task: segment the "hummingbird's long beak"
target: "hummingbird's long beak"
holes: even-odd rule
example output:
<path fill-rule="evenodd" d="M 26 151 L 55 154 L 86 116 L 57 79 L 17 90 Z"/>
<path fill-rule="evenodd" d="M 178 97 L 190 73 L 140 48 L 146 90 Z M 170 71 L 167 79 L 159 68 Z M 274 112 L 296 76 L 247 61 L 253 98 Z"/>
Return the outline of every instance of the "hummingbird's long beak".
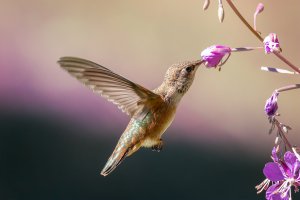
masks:
<path fill-rule="evenodd" d="M 201 60 L 196 60 L 195 62 L 197 66 L 199 66 L 205 61 Z"/>
<path fill-rule="evenodd" d="M 196 71 L 198 68 L 203 62 L 202 60 L 201 60 L 198 60 L 194 61 L 194 65 Z"/>

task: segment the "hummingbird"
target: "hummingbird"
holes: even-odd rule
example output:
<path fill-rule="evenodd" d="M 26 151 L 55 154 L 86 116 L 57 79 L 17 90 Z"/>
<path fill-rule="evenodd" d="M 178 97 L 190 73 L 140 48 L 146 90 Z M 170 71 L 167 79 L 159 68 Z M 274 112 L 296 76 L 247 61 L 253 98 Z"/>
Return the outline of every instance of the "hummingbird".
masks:
<path fill-rule="evenodd" d="M 192 84 L 198 67 L 202 64 L 203 60 L 189 61 L 183 62 L 171 65 L 168 69 L 163 80 L 162 84 L 152 91 L 123 77 L 100 65 L 91 61 L 74 57 L 63 57 L 58 60 L 59 65 L 71 75 L 98 94 L 115 104 L 124 112 L 128 114 L 131 118 L 129 123 L 120 138 L 113 152 L 101 172 L 101 175 L 106 176 L 112 172 L 124 159 L 134 153 L 142 147 L 150 148 L 154 151 L 161 151 L 163 147 L 163 141 L 161 138 L 166 129 L 170 126 L 175 116 L 176 110 L 180 101 Z"/>

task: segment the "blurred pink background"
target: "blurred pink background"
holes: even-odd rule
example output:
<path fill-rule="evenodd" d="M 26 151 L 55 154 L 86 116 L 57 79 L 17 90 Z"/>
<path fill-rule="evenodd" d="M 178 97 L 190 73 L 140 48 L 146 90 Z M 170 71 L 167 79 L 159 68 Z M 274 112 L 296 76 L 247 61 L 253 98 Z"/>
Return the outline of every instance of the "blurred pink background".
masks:
<path fill-rule="evenodd" d="M 70 121 L 100 129 L 99 122 L 108 126 L 117 127 L 117 133 L 107 133 L 106 138 L 113 134 L 119 136 L 130 119 L 110 103 L 96 95 L 61 69 L 56 62 L 61 56 L 76 56 L 91 60 L 105 66 L 129 79 L 150 89 L 154 88 L 161 83 L 165 72 L 170 65 L 176 62 L 199 59 L 200 53 L 204 48 L 214 44 L 224 44 L 232 47 L 255 46 L 261 45 L 258 41 L 244 26 L 224 2 L 225 18 L 224 23 L 220 24 L 217 17 L 217 2 L 213 1 L 207 11 L 202 11 L 202 0 L 181 1 L 168 0 L 160 1 L 117 0 L 111 1 L 97 0 L 79 1 L 32 0 L 24 1 L 2 0 L 0 10 L 0 108 L 23 112 L 23 109 L 42 113 L 50 110 Z M 299 82 L 299 76 L 281 75 L 259 71 L 262 65 L 289 69 L 273 55 L 264 55 L 263 51 L 242 53 L 234 53 L 220 72 L 203 68 L 199 69 L 193 85 L 180 104 L 176 118 L 166 133 L 167 140 L 174 138 L 191 141 L 198 145 L 207 144 L 217 147 L 239 146 L 254 157 L 261 151 L 270 152 L 275 136 L 266 134 L 270 126 L 263 110 L 265 101 L 276 88 Z M 266 10 L 258 16 L 258 29 L 264 36 L 271 32 L 277 33 L 285 56 L 298 66 L 300 61 L 298 45 L 300 32 L 299 23 L 299 1 L 269 1 L 263 1 Z M 297 118 L 300 114 L 300 94 L 298 90 L 280 94 L 279 101 L 280 120 L 294 128 L 289 137 L 292 143 L 300 145 L 300 125 Z M 240 10 L 251 23 L 256 6 L 259 1 L 234 1 Z"/>

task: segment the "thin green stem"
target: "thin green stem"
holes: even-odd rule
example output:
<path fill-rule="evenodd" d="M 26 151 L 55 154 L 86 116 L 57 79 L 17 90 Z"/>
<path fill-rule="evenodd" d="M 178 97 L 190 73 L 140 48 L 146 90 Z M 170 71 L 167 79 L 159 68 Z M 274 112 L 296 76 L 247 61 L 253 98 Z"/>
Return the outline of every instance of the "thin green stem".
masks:
<path fill-rule="evenodd" d="M 259 40 L 259 41 L 263 42 L 263 39 L 260 34 L 256 31 L 255 30 L 247 21 L 240 13 L 231 0 L 226 0 L 229 5 L 231 8 L 239 18 L 247 27 Z M 274 52 L 275 57 L 276 56 L 290 67 L 295 71 L 299 73 L 300 73 L 300 69 L 294 65 L 289 61 L 281 54 L 276 52 Z"/>

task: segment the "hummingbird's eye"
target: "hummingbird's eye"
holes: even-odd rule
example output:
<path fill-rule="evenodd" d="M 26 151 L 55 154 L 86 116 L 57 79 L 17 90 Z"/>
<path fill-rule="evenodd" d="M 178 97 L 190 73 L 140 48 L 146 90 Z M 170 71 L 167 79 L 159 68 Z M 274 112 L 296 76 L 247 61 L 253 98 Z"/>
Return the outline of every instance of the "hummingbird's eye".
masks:
<path fill-rule="evenodd" d="M 186 67 L 185 70 L 189 73 L 194 69 L 190 66 L 188 67 Z"/>

